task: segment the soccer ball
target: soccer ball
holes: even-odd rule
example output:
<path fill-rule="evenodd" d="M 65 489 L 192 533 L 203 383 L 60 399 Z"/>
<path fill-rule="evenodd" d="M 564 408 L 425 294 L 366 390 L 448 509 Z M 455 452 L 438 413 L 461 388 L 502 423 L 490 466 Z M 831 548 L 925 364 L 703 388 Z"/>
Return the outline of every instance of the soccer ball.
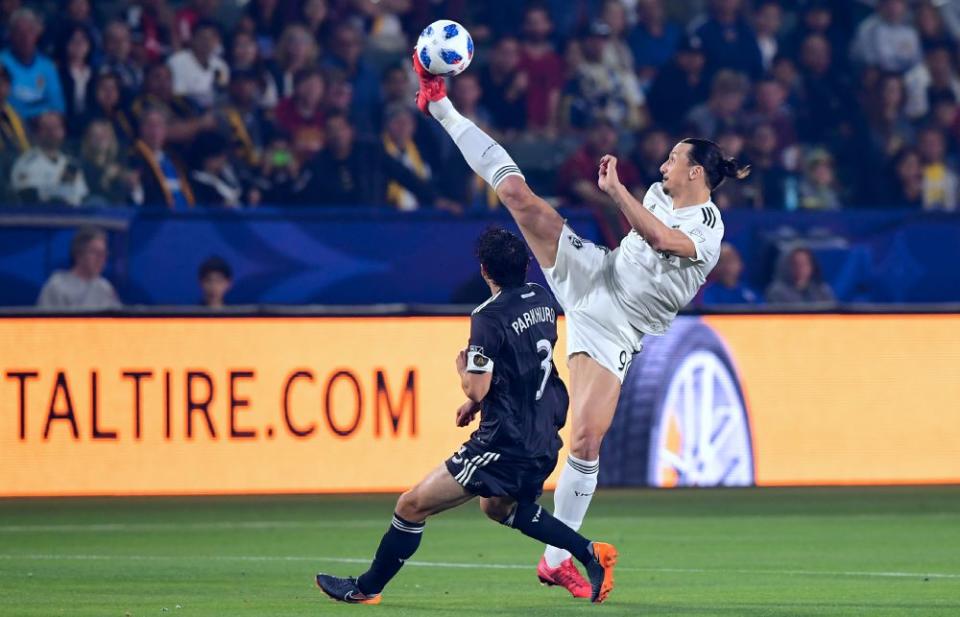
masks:
<path fill-rule="evenodd" d="M 416 46 L 416 52 L 423 67 L 432 74 L 446 76 L 454 76 L 464 71 L 469 65 L 472 60 L 474 49 L 472 38 L 466 29 L 458 23 L 450 20 L 438 20 L 427 26 L 419 36 Z"/>

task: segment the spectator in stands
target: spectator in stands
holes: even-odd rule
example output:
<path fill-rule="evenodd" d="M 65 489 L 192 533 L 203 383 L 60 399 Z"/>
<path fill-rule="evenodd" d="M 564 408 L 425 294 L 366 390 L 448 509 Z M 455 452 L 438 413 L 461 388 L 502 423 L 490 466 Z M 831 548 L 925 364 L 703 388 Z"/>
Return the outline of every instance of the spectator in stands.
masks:
<path fill-rule="evenodd" d="M 600 116 L 590 125 L 585 143 L 564 162 L 559 171 L 559 193 L 572 204 L 585 206 L 591 209 L 596 215 L 603 228 L 604 235 L 609 239 L 622 237 L 626 229 L 618 208 L 608 195 L 597 187 L 598 162 L 603 155 L 617 153 L 617 126 L 607 118 Z M 617 169 L 621 183 L 641 199 L 639 191 L 641 187 L 639 174 L 633 164 L 625 157 L 620 160 Z"/>
<path fill-rule="evenodd" d="M 198 270 L 198 278 L 202 296 L 202 306 L 211 309 L 223 309 L 225 305 L 225 297 L 232 287 L 233 281 L 233 272 L 229 264 L 222 258 L 218 256 L 211 256 L 202 262 Z"/>
<path fill-rule="evenodd" d="M 640 192 L 645 192 L 653 183 L 661 181 L 662 177 L 660 168 L 669 155 L 674 142 L 666 131 L 657 127 L 650 127 L 638 136 L 636 148 L 631 160 L 638 173 L 638 185 Z"/>
<path fill-rule="evenodd" d="M 960 122 L 960 106 L 958 106 L 958 99 L 951 95 L 940 94 L 931 98 L 930 124 L 937 127 L 946 136 L 948 157 L 952 160 L 960 159 L 960 134 L 957 130 Z"/>
<path fill-rule="evenodd" d="M 70 270 L 54 272 L 42 287 L 37 303 L 37 307 L 49 309 L 74 309 L 101 310 L 122 307 L 121 303 L 112 285 L 102 275 L 105 268 L 108 251 L 106 233 L 97 227 L 83 227 L 76 232 L 71 244 L 71 256 L 73 265 Z"/>
<path fill-rule="evenodd" d="M 175 12 L 175 27 L 177 38 L 181 43 L 190 41 L 196 32 L 197 24 L 203 22 L 211 22 L 217 19 L 220 0 L 191 0 Z"/>
<path fill-rule="evenodd" d="M 437 168 L 443 171 L 436 179 L 439 189 L 444 196 L 475 211 L 489 211 L 500 207 L 499 199 L 491 187 L 469 167 L 461 154 L 455 149 L 450 149 Z M 470 119 L 482 129 L 488 131 L 492 122 L 490 114 L 480 104 L 482 94 L 478 74 L 474 72 L 467 71 L 456 78 L 452 83 L 449 96 L 457 110 L 465 117 Z"/>
<path fill-rule="evenodd" d="M 803 94 L 798 107 L 803 114 L 799 121 L 799 132 L 809 141 L 816 143 L 832 143 L 853 136 L 854 99 L 848 81 L 844 76 L 834 70 L 831 47 L 826 37 L 819 34 L 811 34 L 804 41 L 801 48 L 800 67 Z"/>
<path fill-rule="evenodd" d="M 260 82 L 258 105 L 266 109 L 273 109 L 279 101 L 277 84 L 272 74 L 266 64 L 260 57 L 256 41 L 252 34 L 238 30 L 233 37 L 230 58 L 231 73 L 238 72 L 243 72 L 255 74 Z"/>
<path fill-rule="evenodd" d="M 281 134 L 275 134 L 268 145 L 262 160 L 259 176 L 255 180 L 254 184 L 261 197 L 260 202 L 269 205 L 277 205 L 293 203 L 297 197 L 296 193 L 297 183 L 301 176 L 301 167 L 293 153 L 291 145 L 287 139 Z"/>
<path fill-rule="evenodd" d="M 942 14 L 930 0 L 921 0 L 916 6 L 914 13 L 914 21 L 917 32 L 920 38 L 922 48 L 934 46 L 948 45 L 952 43 L 953 39 L 945 24 Z"/>
<path fill-rule="evenodd" d="M 417 145 L 414 139 L 415 124 L 413 114 L 408 106 L 401 103 L 394 103 L 384 110 L 383 132 L 381 138 L 386 154 L 403 165 L 425 183 L 431 182 L 433 172 L 424 154 Z M 422 205 L 414 194 L 396 181 L 389 181 L 386 188 L 386 203 L 400 211 L 409 211 L 416 210 Z"/>
<path fill-rule="evenodd" d="M 565 66 L 563 58 L 557 52 L 551 39 L 553 32 L 553 24 L 546 6 L 534 4 L 527 7 L 524 18 L 523 26 L 524 36 L 518 68 L 519 72 L 527 76 L 528 84 L 526 95 L 526 126 L 531 131 L 543 131 L 549 135 L 557 132 L 559 120 L 558 115 L 561 91 L 564 85 Z"/>
<path fill-rule="evenodd" d="M 787 94 L 786 99 L 788 104 L 795 108 L 802 98 L 804 94 L 801 75 L 797 64 L 791 56 L 779 55 L 773 60 L 773 65 L 771 69 L 770 76 L 781 85 Z"/>
<path fill-rule="evenodd" d="M 182 211 L 195 206 L 195 200 L 185 167 L 167 148 L 168 115 L 164 108 L 147 108 L 140 117 L 138 141 L 134 145 L 130 166 L 137 174 L 139 181 L 132 194 L 132 199 L 136 205 L 154 208 L 166 208 L 172 211 Z"/>
<path fill-rule="evenodd" d="M 711 88 L 709 100 L 693 108 L 687 116 L 686 120 L 688 131 L 701 137 L 711 139 L 723 130 L 738 127 L 743 119 L 743 109 L 749 89 L 749 83 L 743 75 L 727 70 L 722 70 L 715 75 Z"/>
<path fill-rule="evenodd" d="M 188 98 L 200 108 L 205 110 L 212 107 L 219 91 L 225 90 L 229 82 L 229 67 L 219 55 L 221 44 L 221 37 L 217 25 L 212 22 L 198 22 L 193 29 L 193 35 L 187 48 L 182 49 L 170 56 L 167 62 L 171 70 L 174 94 Z"/>
<path fill-rule="evenodd" d="M 158 108 L 163 110 L 167 119 L 167 139 L 174 144 L 188 144 L 200 131 L 216 129 L 217 123 L 216 116 L 212 112 L 199 113 L 195 106 L 185 98 L 174 94 L 171 69 L 165 63 L 157 63 L 149 67 L 146 72 L 143 93 L 134 100 L 131 106 L 131 111 L 135 119 L 140 123 L 145 109 Z"/>
<path fill-rule="evenodd" d="M 781 258 L 775 280 L 768 286 L 765 294 L 766 302 L 773 304 L 801 304 L 824 303 L 836 301 L 832 290 L 828 284 L 822 280 L 820 268 L 812 252 L 806 248 L 795 248 Z"/>
<path fill-rule="evenodd" d="M 938 43 L 925 48 L 924 61 L 909 71 L 904 76 L 904 84 L 907 90 L 905 111 L 910 119 L 915 120 L 922 118 L 930 112 L 930 98 L 948 96 L 960 101 L 960 78 L 956 73 L 952 57 L 954 50 L 950 44 Z"/>
<path fill-rule="evenodd" d="M 175 13 L 166 0 L 132 0 L 124 15 L 124 20 L 131 30 L 131 39 L 135 46 L 135 54 L 138 58 L 138 62 L 143 65 L 155 63 L 163 59 L 176 45 Z"/>
<path fill-rule="evenodd" d="M 782 154 L 784 150 L 794 145 L 797 141 L 796 127 L 794 113 L 787 103 L 787 91 L 781 83 L 772 77 L 767 77 L 757 82 L 754 88 L 754 107 L 747 115 L 746 124 L 751 127 L 761 124 L 770 124 L 776 132 L 779 149 L 778 154 Z"/>
<path fill-rule="evenodd" d="M 753 26 L 755 30 L 757 43 L 761 54 L 763 71 L 767 73 L 772 67 L 773 61 L 781 47 L 780 40 L 783 21 L 783 10 L 780 3 L 775 0 L 763 0 L 755 6 L 753 13 Z"/>
<path fill-rule="evenodd" d="M 759 185 L 749 179 L 742 182 L 725 182 L 713 192 L 712 199 L 719 209 L 724 210 L 736 207 L 751 208 L 762 208 L 762 193 Z M 747 143 L 746 136 L 737 129 L 727 129 L 718 134 L 715 141 L 720 147 L 724 155 L 739 160 L 746 160 L 745 152 Z"/>
<path fill-rule="evenodd" d="M 604 49 L 604 63 L 619 74 L 624 75 L 629 75 L 631 79 L 635 79 L 634 72 L 634 60 L 632 52 L 625 39 L 627 34 L 628 25 L 627 11 L 621 0 L 602 0 L 599 17 L 599 21 L 607 26 L 610 32 L 608 41 Z"/>
<path fill-rule="evenodd" d="M 610 43 L 611 29 L 603 22 L 596 21 L 581 31 L 580 48 L 582 59 L 566 89 L 567 120 L 571 127 L 583 128 L 589 125 L 594 116 L 600 115 L 624 129 L 639 129 L 647 122 L 643 95 L 633 72 L 615 68 L 605 62 L 609 54 L 607 50 Z"/>
<path fill-rule="evenodd" d="M 902 77 L 895 74 L 886 74 L 877 81 L 874 92 L 868 98 L 866 104 L 866 115 L 869 144 L 867 152 L 877 153 L 881 160 L 890 160 L 903 146 L 912 142 L 914 138 L 914 130 L 905 111 L 905 91 Z"/>
<path fill-rule="evenodd" d="M 277 44 L 274 60 L 271 69 L 276 91 L 280 99 L 293 96 L 296 84 L 296 75 L 302 71 L 313 67 L 319 55 L 317 43 L 306 28 L 299 24 L 291 24 L 285 28 Z"/>
<path fill-rule="evenodd" d="M 737 249 L 730 242 L 722 242 L 720 254 L 716 265 L 710 276 L 710 281 L 704 287 L 701 297 L 701 303 L 705 306 L 730 305 L 745 305 L 756 304 L 760 302 L 759 295 L 752 289 L 741 281 L 743 269 L 743 261 Z"/>
<path fill-rule="evenodd" d="M 16 157 L 30 148 L 30 141 L 27 129 L 22 118 L 9 101 L 9 97 L 11 86 L 11 77 L 9 71 L 4 65 L 0 64 L 0 161 L 6 162 L 12 157 Z"/>
<path fill-rule="evenodd" d="M 700 40 L 695 38 L 683 38 L 673 60 L 662 67 L 652 83 L 647 100 L 652 117 L 656 123 L 672 133 L 678 133 L 683 127 L 685 118 L 692 108 L 707 98 L 709 91 L 709 84 L 704 75 L 705 58 Z"/>
<path fill-rule="evenodd" d="M 113 128 L 107 120 L 94 120 L 86 124 L 86 130 L 80 150 L 80 159 L 84 176 L 90 189 L 90 194 L 86 201 L 86 205 L 103 206 L 113 206 L 129 202 L 132 189 L 139 181 L 132 172 L 125 168 L 121 159 L 119 145 Z"/>
<path fill-rule="evenodd" d="M 667 19 L 662 0 L 638 0 L 636 4 L 637 22 L 627 38 L 633 55 L 641 85 L 646 88 L 650 85 L 659 70 L 670 63 L 680 45 L 683 35 L 681 27 L 676 23 Z"/>
<path fill-rule="evenodd" d="M 112 21 L 106 27 L 104 34 L 104 57 L 99 68 L 99 72 L 109 72 L 118 75 L 121 81 L 124 101 L 129 101 L 138 93 L 143 83 L 143 72 L 140 65 L 132 60 L 132 37 L 129 26 L 121 21 Z"/>
<path fill-rule="evenodd" d="M 770 124 L 759 124 L 752 129 L 748 140 L 746 162 L 751 165 L 751 174 L 746 181 L 754 185 L 757 191 L 757 200 L 754 207 L 774 210 L 790 208 L 786 201 L 788 183 L 792 178 L 778 157 L 779 149 L 776 132 Z"/>
<path fill-rule="evenodd" d="M 873 185 L 871 195 L 871 205 L 893 208 L 911 208 L 920 209 L 923 205 L 923 168 L 921 159 L 917 151 L 911 147 L 904 147 L 893 158 Z"/>
<path fill-rule="evenodd" d="M 763 59 L 754 30 L 743 15 L 743 0 L 709 0 L 709 14 L 704 23 L 695 29 L 694 34 L 701 40 L 706 60 L 706 71 L 709 78 L 724 68 L 743 73 L 754 79 L 761 76 L 763 69 Z"/>
<path fill-rule="evenodd" d="M 254 0 L 247 3 L 245 12 L 238 26 L 239 30 L 252 33 L 256 38 L 261 54 L 265 58 L 271 58 L 275 53 L 274 43 L 281 39 L 285 23 L 284 12 L 281 8 L 279 0 Z M 281 92 L 281 96 L 286 96 L 291 93 Z"/>
<path fill-rule="evenodd" d="M 381 143 L 357 142 L 354 129 L 345 113 L 335 113 L 328 116 L 325 121 L 326 147 L 308 163 L 299 183 L 301 188 L 296 198 L 298 203 L 306 205 L 346 205 L 377 206 L 385 203 L 388 182 L 393 181 L 413 193 L 421 204 L 434 204 L 437 199 L 434 188 L 386 153 Z"/>
<path fill-rule="evenodd" d="M 92 43 L 86 30 L 81 27 L 76 27 L 71 31 L 65 33 L 65 37 L 57 47 L 57 58 L 59 63 L 58 72 L 64 96 L 65 106 L 65 113 L 69 126 L 77 122 L 87 111 L 86 107 L 91 97 L 94 73 L 92 65 Z"/>
<path fill-rule="evenodd" d="M 11 76 L 11 91 L 8 101 L 23 119 L 28 120 L 48 112 L 64 113 L 66 109 L 58 73 L 56 66 L 51 59 L 37 51 L 37 44 L 43 29 L 42 23 L 38 15 L 28 8 L 22 8 L 14 12 L 10 19 L 9 49 L 0 52 L 0 61 L 7 69 Z"/>
<path fill-rule="evenodd" d="M 491 114 L 493 125 L 497 130 L 510 132 L 524 130 L 526 123 L 527 112 L 526 95 L 529 84 L 529 76 L 520 67 L 520 47 L 516 37 L 504 36 L 495 43 L 488 65 L 481 70 L 480 79 L 483 106 Z"/>
<path fill-rule="evenodd" d="M 326 84 L 322 73 L 317 68 L 305 68 L 296 74 L 294 95 L 281 100 L 276 109 L 277 127 L 289 135 L 294 147 L 295 154 L 301 163 L 308 160 L 323 148 L 324 142 L 323 128 L 325 113 L 322 106 Z"/>
<path fill-rule="evenodd" d="M 446 135 L 438 134 L 443 132 L 440 126 L 433 118 L 419 112 L 414 104 L 415 90 L 411 81 L 412 74 L 407 63 L 390 65 L 384 72 L 381 87 L 383 98 L 383 109 L 394 106 L 404 107 L 414 112 L 411 116 L 414 123 L 413 139 L 426 164 L 434 170 L 439 170 L 443 153 L 449 142 Z M 378 134 L 383 132 L 384 113 L 378 119 Z M 459 79 L 451 83 L 451 93 Z M 476 74 L 470 73 L 473 77 L 472 85 L 476 83 Z"/>
<path fill-rule="evenodd" d="M 110 123 L 117 140 L 126 148 L 137 139 L 135 121 L 121 104 L 121 82 L 118 75 L 108 72 L 97 75 L 93 88 L 93 96 L 86 114 L 71 127 L 76 135 L 85 130 L 89 123 L 98 120 L 104 120 Z"/>
<path fill-rule="evenodd" d="M 69 40 L 75 29 L 83 30 L 91 45 L 92 55 L 97 55 L 102 46 L 102 38 L 99 26 L 93 14 L 90 0 L 66 0 L 63 13 L 58 13 L 52 16 L 51 24 L 43 30 L 43 48 L 54 55 L 60 55 L 52 53 Z"/>
<path fill-rule="evenodd" d="M 217 132 L 210 131 L 199 134 L 191 148 L 193 159 L 190 175 L 190 186 L 197 204 L 203 206 L 236 209 L 242 207 L 245 197 L 245 191 L 238 175 L 230 163 L 229 156 L 229 142 Z"/>
<path fill-rule="evenodd" d="M 849 34 L 835 19 L 835 2 L 828 0 L 810 0 L 802 4 L 800 9 L 799 22 L 795 27 L 785 47 L 785 51 L 789 56 L 796 57 L 800 56 L 803 43 L 811 34 L 816 34 L 824 37 L 828 42 L 831 49 L 839 51 L 833 59 L 835 66 L 846 67 L 846 55 L 842 51 L 848 48 Z"/>
<path fill-rule="evenodd" d="M 304 0 L 300 5 L 300 9 L 297 22 L 302 24 L 308 29 L 315 40 L 326 40 L 329 36 L 329 32 L 331 25 L 330 12 L 328 4 L 328 0 Z"/>
<path fill-rule="evenodd" d="M 15 162 L 11 174 L 11 186 L 23 203 L 80 206 L 89 191 L 82 171 L 77 163 L 62 150 L 66 135 L 63 116 L 56 112 L 46 112 L 36 117 L 33 122 L 36 145 L 22 154 Z"/>
<path fill-rule="evenodd" d="M 234 160 L 242 167 L 241 171 L 251 171 L 261 164 L 263 151 L 270 137 L 270 124 L 263 109 L 259 105 L 262 80 L 256 72 L 245 70 L 236 70 L 232 72 L 229 90 L 229 100 L 218 114 L 221 132 L 228 137 Z"/>
<path fill-rule="evenodd" d="M 921 159 L 923 179 L 923 209 L 928 210 L 944 210 L 953 211 L 957 209 L 960 192 L 960 182 L 956 173 L 946 161 L 946 139 L 942 132 L 935 127 L 929 126 L 920 131 L 917 141 L 917 149 Z"/>
<path fill-rule="evenodd" d="M 879 0 L 874 14 L 865 19 L 858 27 L 851 49 L 853 59 L 865 65 L 878 68 L 883 71 L 901 73 L 908 71 L 921 61 L 921 53 L 920 38 L 916 30 L 908 20 L 906 0 Z"/>
<path fill-rule="evenodd" d="M 828 151 L 822 148 L 816 148 L 807 154 L 804 167 L 804 174 L 799 186 L 799 204 L 803 209 L 812 210 L 837 210 L 842 206 L 833 158 Z"/>
<path fill-rule="evenodd" d="M 331 36 L 328 55 L 325 59 L 325 63 L 344 72 L 346 79 L 352 84 L 354 116 L 358 123 L 370 125 L 381 100 L 379 77 L 362 57 L 363 49 L 363 40 L 361 31 L 350 22 L 345 21 L 336 25 Z"/>

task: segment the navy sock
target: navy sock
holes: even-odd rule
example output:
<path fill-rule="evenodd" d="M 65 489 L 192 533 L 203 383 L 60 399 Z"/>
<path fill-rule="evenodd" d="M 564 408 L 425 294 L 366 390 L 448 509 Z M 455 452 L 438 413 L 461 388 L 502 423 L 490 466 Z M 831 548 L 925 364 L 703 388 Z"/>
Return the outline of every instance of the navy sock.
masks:
<path fill-rule="evenodd" d="M 565 549 L 585 565 L 593 561 L 594 557 L 588 540 L 546 511 L 538 503 L 517 503 L 512 514 L 501 523 L 519 530 L 522 533 L 545 544 Z"/>
<path fill-rule="evenodd" d="M 362 593 L 369 595 L 380 593 L 385 586 L 401 569 L 405 560 L 409 559 L 416 551 L 419 545 L 424 527 L 424 523 L 413 523 L 403 519 L 395 513 L 391 525 L 382 538 L 374 559 L 368 571 L 358 577 L 357 583 Z"/>

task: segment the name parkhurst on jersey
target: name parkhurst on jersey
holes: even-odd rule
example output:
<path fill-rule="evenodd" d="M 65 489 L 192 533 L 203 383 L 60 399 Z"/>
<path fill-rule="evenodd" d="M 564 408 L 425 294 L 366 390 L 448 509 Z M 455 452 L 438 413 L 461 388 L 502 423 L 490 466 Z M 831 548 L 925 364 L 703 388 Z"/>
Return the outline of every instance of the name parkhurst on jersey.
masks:
<path fill-rule="evenodd" d="M 658 182 L 651 186 L 644 197 L 643 206 L 668 227 L 679 230 L 690 238 L 696 248 L 696 257 L 684 258 L 655 251 L 634 229 L 624 238 L 612 256 L 614 261 L 609 283 L 615 299 L 621 306 L 633 327 L 646 334 L 659 335 L 667 330 L 678 312 L 693 299 L 718 261 L 724 229 L 719 210 L 711 200 L 700 205 L 674 209 L 672 199 L 663 192 L 662 184 Z"/>

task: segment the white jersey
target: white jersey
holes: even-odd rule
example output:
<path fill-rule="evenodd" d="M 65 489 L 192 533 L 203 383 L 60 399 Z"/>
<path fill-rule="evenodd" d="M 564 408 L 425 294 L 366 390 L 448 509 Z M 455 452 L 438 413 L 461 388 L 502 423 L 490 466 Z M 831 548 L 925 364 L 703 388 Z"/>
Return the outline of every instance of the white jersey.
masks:
<path fill-rule="evenodd" d="M 684 258 L 655 251 L 636 231 L 631 231 L 611 255 L 613 265 L 607 269 L 605 278 L 614 298 L 628 318 L 630 325 L 643 333 L 657 335 L 667 330 L 678 312 L 693 299 L 718 261 L 724 229 L 719 210 L 711 200 L 699 205 L 675 209 L 671 198 L 663 192 L 662 185 L 658 182 L 651 186 L 644 197 L 643 206 L 670 228 L 679 229 L 691 239 L 696 249 L 696 257 Z"/>

